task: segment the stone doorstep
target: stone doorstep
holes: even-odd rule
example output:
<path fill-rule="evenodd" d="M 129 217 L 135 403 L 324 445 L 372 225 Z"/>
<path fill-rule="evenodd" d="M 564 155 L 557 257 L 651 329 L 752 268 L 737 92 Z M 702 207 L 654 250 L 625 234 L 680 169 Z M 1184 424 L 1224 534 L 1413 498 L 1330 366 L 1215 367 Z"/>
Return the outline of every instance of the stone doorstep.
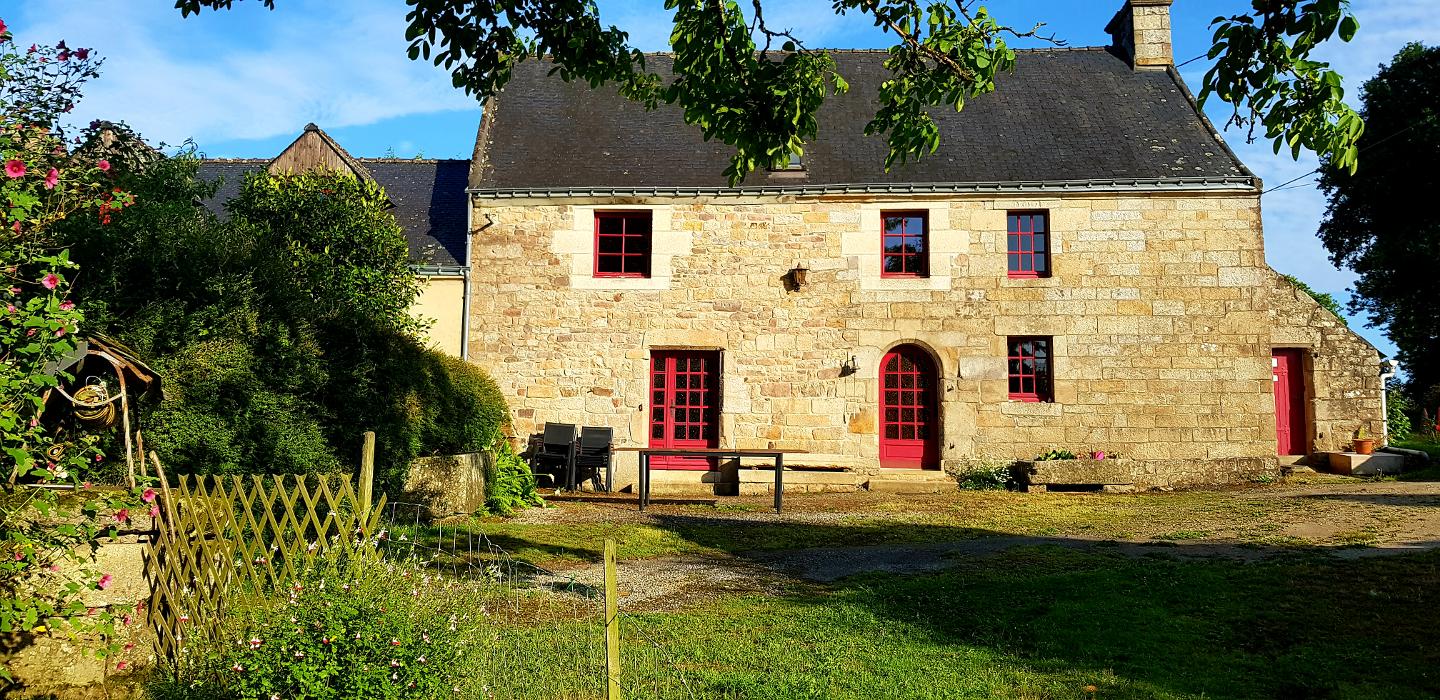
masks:
<path fill-rule="evenodd" d="M 1347 452 L 1326 452 L 1330 471 L 1337 474 L 1357 476 L 1375 476 L 1402 473 L 1406 459 L 1404 455 L 1389 453 L 1377 453 L 1369 455 Z"/>

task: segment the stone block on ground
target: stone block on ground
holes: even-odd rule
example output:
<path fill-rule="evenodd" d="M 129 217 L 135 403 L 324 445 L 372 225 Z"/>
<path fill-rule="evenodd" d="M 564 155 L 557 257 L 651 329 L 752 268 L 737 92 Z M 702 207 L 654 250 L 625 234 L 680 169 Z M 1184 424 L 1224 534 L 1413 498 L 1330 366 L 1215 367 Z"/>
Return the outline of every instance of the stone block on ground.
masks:
<path fill-rule="evenodd" d="M 1345 452 L 1328 453 L 1329 470 L 1337 474 L 1357 476 L 1374 476 L 1398 474 L 1403 471 L 1406 459 L 1402 454 L 1378 453 L 1367 455 Z"/>
<path fill-rule="evenodd" d="M 471 514 L 483 508 L 485 503 L 485 471 L 488 455 L 481 453 L 416 458 L 411 464 L 402 494 L 398 500 L 422 505 L 428 512 L 429 517 L 438 518 L 459 514 Z"/>

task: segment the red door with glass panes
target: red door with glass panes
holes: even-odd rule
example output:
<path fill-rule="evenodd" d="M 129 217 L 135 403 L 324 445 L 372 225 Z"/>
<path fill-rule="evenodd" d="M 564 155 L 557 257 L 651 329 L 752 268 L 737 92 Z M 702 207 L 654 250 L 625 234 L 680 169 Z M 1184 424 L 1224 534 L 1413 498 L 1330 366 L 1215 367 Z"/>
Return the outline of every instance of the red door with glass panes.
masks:
<path fill-rule="evenodd" d="M 1299 349 L 1274 349 L 1272 357 L 1272 381 L 1274 388 L 1277 440 L 1277 450 L 1279 455 L 1307 455 L 1307 435 L 1304 405 L 1305 390 L 1302 366 L 1303 357 Z"/>
<path fill-rule="evenodd" d="M 880 399 L 881 407 L 880 464 L 887 468 L 934 468 L 938 463 L 938 376 L 933 361 L 923 349 L 913 345 L 902 345 L 888 352 L 882 360 L 880 371 Z"/>
<path fill-rule="evenodd" d="M 720 353 L 711 351 L 654 351 L 652 355 L 649 447 L 675 449 L 718 448 L 719 396 L 719 375 Z M 712 464 L 712 459 L 670 456 L 651 457 L 651 467 L 658 469 L 709 470 Z"/>

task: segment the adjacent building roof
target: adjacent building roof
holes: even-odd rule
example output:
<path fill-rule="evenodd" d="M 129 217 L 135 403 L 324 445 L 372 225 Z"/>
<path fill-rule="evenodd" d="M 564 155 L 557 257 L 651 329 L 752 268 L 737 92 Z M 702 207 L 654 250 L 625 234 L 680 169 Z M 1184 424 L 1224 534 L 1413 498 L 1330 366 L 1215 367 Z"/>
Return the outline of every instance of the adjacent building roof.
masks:
<path fill-rule="evenodd" d="M 406 233 L 413 265 L 431 268 L 451 268 L 464 265 L 468 198 L 465 190 L 470 161 L 454 160 L 366 159 L 353 157 L 312 123 L 293 144 L 274 159 L 207 160 L 201 163 L 200 178 L 220 182 L 216 195 L 206 205 L 221 215 L 225 204 L 237 194 L 246 174 L 263 170 L 287 170 L 325 167 L 349 172 L 360 178 L 373 181 L 383 187 L 394 208 L 392 213 Z"/>
<path fill-rule="evenodd" d="M 942 106 L 930 110 L 942 133 L 938 152 L 885 172 L 885 137 L 862 134 L 877 109 L 877 89 L 889 76 L 883 51 L 834 51 L 839 72 L 851 84 L 848 94 L 828 98 L 818 112 L 819 134 L 804 150 L 804 175 L 757 172 L 748 176 L 743 188 L 782 188 L 793 191 L 999 189 L 1014 183 L 1050 183 L 1078 189 L 1095 182 L 1151 187 L 1192 183 L 1254 188 L 1258 183 L 1205 119 L 1175 70 L 1137 70 L 1109 48 L 1019 51 L 1015 71 L 1000 75 L 997 91 L 969 101 L 961 113 Z M 517 66 L 506 89 L 487 104 L 468 184 L 473 190 L 498 195 L 560 191 L 642 191 L 727 190 L 723 173 L 734 151 L 723 143 L 703 141 L 699 129 L 685 124 L 680 109 L 666 105 L 652 112 L 617 95 L 613 86 L 598 89 L 548 76 L 549 64 L 529 60 Z M 647 54 L 647 67 L 665 76 L 674 64 L 667 54 Z"/>

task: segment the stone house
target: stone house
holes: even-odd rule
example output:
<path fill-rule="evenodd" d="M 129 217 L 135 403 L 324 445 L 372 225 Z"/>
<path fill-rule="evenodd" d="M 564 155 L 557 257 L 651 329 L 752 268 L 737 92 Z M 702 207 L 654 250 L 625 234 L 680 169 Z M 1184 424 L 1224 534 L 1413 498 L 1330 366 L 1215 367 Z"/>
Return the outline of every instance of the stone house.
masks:
<path fill-rule="evenodd" d="M 803 449 L 786 464 L 841 468 L 850 487 L 919 470 L 963 469 L 977 460 L 1014 460 L 1058 448 L 1100 451 L 1164 465 L 1178 483 L 1233 480 L 1272 470 L 1281 457 L 1343 448 L 1361 425 L 1378 435 L 1381 420 L 1378 352 L 1266 266 L 1260 214 L 1262 186 L 1204 117 L 1172 64 L 1168 0 L 1129 0 L 1109 23 L 1110 47 L 1024 51 L 996 93 L 974 100 L 961 112 L 934 110 L 943 138 L 938 153 L 886 172 L 883 139 L 862 136 L 885 71 L 883 51 L 840 51 L 835 57 L 852 90 L 824 103 L 818 135 L 789 169 L 757 173 L 733 188 L 721 176 L 730 152 L 686 126 L 675 108 L 648 112 L 608 91 L 548 78 L 545 64 L 525 62 L 483 115 L 470 174 L 472 276 L 467 357 L 491 371 L 507 394 L 518 434 L 536 433 L 546 421 L 611 426 L 621 446 Z M 735 485 L 748 477 L 695 460 L 676 460 L 656 477 L 657 483 Z M 636 455 L 622 452 L 618 485 L 634 481 Z M 657 53 L 649 65 L 665 71 L 669 58 Z"/>
<path fill-rule="evenodd" d="M 199 177 L 208 182 L 218 182 L 217 192 L 205 205 L 223 215 L 223 205 L 238 193 L 247 173 L 263 170 L 274 172 L 324 169 L 343 172 L 381 185 L 394 206 L 392 210 L 408 241 L 412 267 L 425 283 L 412 313 L 431 322 L 428 339 L 434 347 L 456 356 L 464 356 L 466 311 L 469 288 L 467 198 L 465 189 L 470 161 L 352 157 L 344 148 L 315 124 L 309 124 L 290 145 L 272 159 L 206 159 L 200 164 Z"/>

